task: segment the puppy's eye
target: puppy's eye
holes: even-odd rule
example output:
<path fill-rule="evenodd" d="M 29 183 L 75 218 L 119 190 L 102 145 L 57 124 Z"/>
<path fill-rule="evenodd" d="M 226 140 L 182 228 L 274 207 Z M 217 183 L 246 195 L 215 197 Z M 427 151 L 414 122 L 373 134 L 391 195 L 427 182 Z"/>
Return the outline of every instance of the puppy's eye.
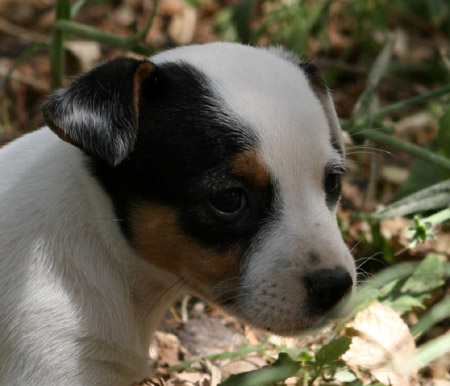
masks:
<path fill-rule="evenodd" d="M 244 207 L 246 203 L 245 195 L 242 189 L 238 188 L 230 188 L 215 193 L 209 198 L 209 202 L 214 211 L 219 215 L 224 218 L 229 219 L 233 219 Z"/>
<path fill-rule="evenodd" d="M 341 184 L 341 175 L 336 173 L 331 172 L 326 174 L 325 179 L 324 185 L 325 191 L 328 195 L 340 194 Z"/>
<path fill-rule="evenodd" d="M 323 187 L 326 194 L 326 202 L 328 207 L 330 208 L 334 207 L 337 203 L 339 199 L 341 192 L 341 178 L 345 171 L 337 170 L 326 170 L 324 178 Z"/>

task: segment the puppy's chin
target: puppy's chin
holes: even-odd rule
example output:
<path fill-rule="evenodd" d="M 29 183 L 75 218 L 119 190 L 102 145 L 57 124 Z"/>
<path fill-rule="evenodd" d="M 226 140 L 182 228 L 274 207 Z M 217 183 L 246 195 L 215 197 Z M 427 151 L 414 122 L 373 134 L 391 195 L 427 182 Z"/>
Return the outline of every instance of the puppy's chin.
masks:
<path fill-rule="evenodd" d="M 275 305 L 268 305 L 266 309 L 262 309 L 258 312 L 242 305 L 246 302 L 238 302 L 239 297 L 228 298 L 226 301 L 215 302 L 225 311 L 243 321 L 253 327 L 264 330 L 273 334 L 289 337 L 301 335 L 306 332 L 310 332 L 321 329 L 329 324 L 335 323 L 346 318 L 354 306 L 353 297 L 353 293 L 350 293 L 334 307 L 325 313 L 314 313 L 313 307 L 293 307 L 285 312 L 280 312 Z"/>

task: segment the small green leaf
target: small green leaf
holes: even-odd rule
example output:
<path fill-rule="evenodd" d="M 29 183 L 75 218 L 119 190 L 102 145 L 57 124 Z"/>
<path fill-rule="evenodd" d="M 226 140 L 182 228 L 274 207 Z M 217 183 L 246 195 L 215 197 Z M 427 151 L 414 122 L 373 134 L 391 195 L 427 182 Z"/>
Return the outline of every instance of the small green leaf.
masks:
<path fill-rule="evenodd" d="M 437 255 L 430 254 L 415 268 L 411 275 L 403 279 L 392 282 L 384 286 L 381 291 L 382 296 L 379 297 L 379 301 L 399 312 L 406 312 L 415 307 L 425 308 L 423 302 L 430 294 L 432 290 L 440 286 L 444 283 L 443 279 L 444 273 L 444 267 L 442 262 Z"/>
<path fill-rule="evenodd" d="M 423 220 L 419 216 L 415 216 L 411 225 L 408 229 L 408 237 L 412 240 L 410 243 L 410 248 L 415 248 L 419 244 L 423 244 L 425 241 L 433 239 L 435 235 L 431 224 Z"/>
<path fill-rule="evenodd" d="M 318 366 L 323 366 L 333 362 L 346 352 L 347 352 L 350 346 L 351 342 L 351 338 L 347 336 L 343 336 L 333 340 L 323 347 L 317 352 L 315 357 L 315 361 Z"/>
<path fill-rule="evenodd" d="M 305 351 L 301 353 L 296 357 L 295 356 L 295 361 L 300 362 L 311 361 L 314 357 L 314 356 L 310 354 L 306 351 Z"/>
<path fill-rule="evenodd" d="M 415 307 L 424 308 L 425 308 L 421 301 L 416 298 L 412 296 L 406 295 L 402 295 L 395 299 L 396 300 L 391 301 L 387 300 L 382 303 L 401 313 L 407 312 L 408 311 Z"/>
<path fill-rule="evenodd" d="M 299 364 L 293 360 L 290 356 L 285 353 L 280 353 L 278 359 L 270 366 L 266 366 L 260 369 L 233 375 L 223 382 L 218 385 L 221 386 L 261 386 L 268 385 L 274 382 L 282 381 L 287 378 L 292 376 L 298 372 L 300 368 Z"/>
<path fill-rule="evenodd" d="M 341 369 L 337 371 L 336 372 L 334 375 L 334 379 L 339 382 L 353 382 L 357 380 L 358 380 L 357 377 L 354 372 L 349 369 L 345 368 L 346 369 Z"/>
<path fill-rule="evenodd" d="M 406 291 L 410 291 L 416 293 L 429 292 L 435 288 L 443 284 L 443 279 L 444 269 L 443 264 L 438 255 L 430 254 L 420 263 L 411 276 L 407 279 L 403 288 Z"/>
<path fill-rule="evenodd" d="M 357 379 L 356 380 L 348 384 L 350 385 L 347 386 L 363 386 L 363 382 L 361 380 Z"/>
<path fill-rule="evenodd" d="M 439 122 L 439 129 L 437 139 L 438 144 L 439 142 L 440 149 L 444 156 L 450 157 L 450 106 L 444 113 Z"/>

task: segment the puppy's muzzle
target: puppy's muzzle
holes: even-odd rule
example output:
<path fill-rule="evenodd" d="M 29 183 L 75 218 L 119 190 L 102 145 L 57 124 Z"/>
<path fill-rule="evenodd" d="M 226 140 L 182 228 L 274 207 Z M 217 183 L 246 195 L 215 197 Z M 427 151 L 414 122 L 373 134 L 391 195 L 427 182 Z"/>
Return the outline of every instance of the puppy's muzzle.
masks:
<path fill-rule="evenodd" d="M 343 266 L 337 266 L 333 269 L 320 269 L 313 272 L 304 278 L 304 284 L 307 291 L 311 311 L 315 314 L 322 314 L 329 310 L 339 302 L 346 294 L 350 293 L 353 285 L 353 281 L 348 271 Z"/>

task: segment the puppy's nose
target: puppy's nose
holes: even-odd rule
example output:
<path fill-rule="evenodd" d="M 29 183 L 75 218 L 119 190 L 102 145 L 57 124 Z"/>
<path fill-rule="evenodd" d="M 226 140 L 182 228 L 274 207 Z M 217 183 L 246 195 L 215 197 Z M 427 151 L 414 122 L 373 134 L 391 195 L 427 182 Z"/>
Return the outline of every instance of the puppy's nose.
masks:
<path fill-rule="evenodd" d="M 339 300 L 347 293 L 351 290 L 353 283 L 351 276 L 346 269 L 341 266 L 338 266 L 333 269 L 322 269 L 314 271 L 312 274 L 304 278 L 306 288 L 308 292 L 310 306 L 314 311 L 321 312 L 328 310 L 338 303 Z"/>

